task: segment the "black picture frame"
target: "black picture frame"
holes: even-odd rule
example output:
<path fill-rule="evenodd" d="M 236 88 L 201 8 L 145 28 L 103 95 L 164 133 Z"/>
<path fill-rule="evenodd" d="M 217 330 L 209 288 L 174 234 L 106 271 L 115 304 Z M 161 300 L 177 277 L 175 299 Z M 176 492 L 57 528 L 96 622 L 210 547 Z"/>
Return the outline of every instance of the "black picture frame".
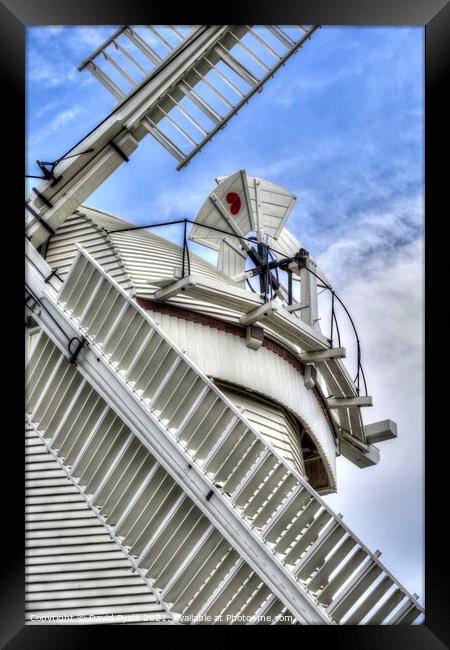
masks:
<path fill-rule="evenodd" d="M 114 642 L 123 643 L 123 626 L 24 626 L 24 595 L 23 446 L 22 425 L 23 402 L 22 325 L 23 306 L 20 285 L 23 281 L 23 239 L 22 235 L 24 152 L 25 28 L 32 25 L 151 24 L 294 23 L 332 25 L 425 25 L 425 47 L 426 135 L 425 139 L 426 279 L 426 410 L 425 470 L 426 544 L 426 614 L 424 624 L 413 626 L 335 626 L 276 628 L 277 635 L 286 633 L 304 643 L 306 634 L 317 644 L 330 641 L 339 647 L 369 649 L 373 648 L 432 649 L 448 647 L 449 631 L 448 546 L 445 523 L 446 482 L 448 455 L 442 451 L 443 440 L 448 436 L 448 424 L 440 427 L 438 415 L 446 410 L 446 387 L 441 374 L 432 367 L 445 368 L 446 338 L 441 329 L 445 323 L 441 311 L 446 302 L 445 262 L 446 240 L 440 234 L 439 216 L 445 221 L 444 193 L 446 189 L 445 129 L 448 120 L 444 78 L 449 57 L 450 7 L 447 0 L 342 0 L 338 3 L 332 0 L 279 0 L 275 3 L 242 0 L 238 3 L 205 8 L 201 5 L 184 5 L 174 13 L 169 7 L 137 1 L 99 0 L 90 3 L 72 0 L 0 0 L 0 75 L 2 90 L 2 203 L 3 307 L 0 319 L 0 340 L 7 357 L 3 373 L 7 380 L 3 390 L 5 423 L 2 432 L 4 470 L 2 538 L 4 542 L 0 604 L 0 642 L 10 650 L 87 648 L 106 641 L 105 634 L 114 633 Z M 144 633 L 149 644 L 156 628 L 133 626 L 133 634 Z M 188 642 L 192 627 L 165 628 L 165 633 L 170 636 L 181 631 Z M 223 628 L 219 637 L 212 628 L 203 628 L 203 632 L 225 640 Z M 432 300 L 435 287 L 441 292 L 441 299 Z M 265 635 L 276 634 L 263 627 Z M 255 629 L 245 628 L 246 635 Z"/>

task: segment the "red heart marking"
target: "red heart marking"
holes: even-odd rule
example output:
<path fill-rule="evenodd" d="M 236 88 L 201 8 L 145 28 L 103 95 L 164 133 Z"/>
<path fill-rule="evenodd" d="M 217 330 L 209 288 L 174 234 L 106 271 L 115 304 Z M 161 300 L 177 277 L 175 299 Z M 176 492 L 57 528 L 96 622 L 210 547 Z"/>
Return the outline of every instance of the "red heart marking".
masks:
<path fill-rule="evenodd" d="M 234 192 L 231 192 L 226 195 L 226 201 L 230 204 L 230 208 L 229 208 L 232 215 L 236 215 L 239 213 L 241 206 L 241 200 L 238 194 Z"/>

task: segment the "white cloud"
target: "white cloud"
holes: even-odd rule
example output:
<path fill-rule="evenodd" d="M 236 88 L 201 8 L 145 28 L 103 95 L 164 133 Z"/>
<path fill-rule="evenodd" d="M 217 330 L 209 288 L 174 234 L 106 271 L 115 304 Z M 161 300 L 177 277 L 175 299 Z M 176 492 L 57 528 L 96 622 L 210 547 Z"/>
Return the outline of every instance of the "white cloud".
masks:
<path fill-rule="evenodd" d="M 65 85 L 69 81 L 73 81 L 77 79 L 81 82 L 77 66 L 109 37 L 117 27 L 83 27 L 73 26 L 69 27 L 51 26 L 33 27 L 27 29 L 27 81 L 40 84 L 47 88 L 54 88 Z M 60 39 L 63 34 L 64 40 Z"/>
<path fill-rule="evenodd" d="M 66 80 L 59 72 L 59 64 L 50 61 L 35 49 L 33 49 L 32 55 L 30 52 L 27 61 L 27 81 L 41 84 L 47 87 L 58 86 Z"/>
<path fill-rule="evenodd" d="M 320 256 L 321 266 L 333 276 L 337 285 L 342 285 L 350 280 L 357 272 L 362 276 L 375 273 L 379 274 L 383 268 L 390 269 L 393 263 L 392 255 L 396 256 L 400 255 L 406 245 L 416 241 L 423 229 L 423 197 L 419 195 L 411 198 L 400 198 L 392 203 L 389 210 L 381 212 L 375 210 L 361 214 L 349 223 L 343 223 L 337 231 L 338 236 L 335 240 Z"/>
<path fill-rule="evenodd" d="M 52 120 L 39 130 L 32 135 L 29 139 L 29 145 L 34 145 L 42 141 L 46 138 L 59 132 L 81 115 L 86 113 L 86 109 L 80 105 L 75 105 L 55 115 Z"/>
<path fill-rule="evenodd" d="M 349 230 L 318 259 L 340 287 L 339 293 L 356 322 L 362 346 L 364 367 L 368 381 L 369 394 L 373 396 L 375 406 L 362 410 L 364 423 L 390 418 L 398 423 L 398 440 L 378 444 L 381 454 L 379 466 L 360 470 L 342 458 L 338 458 L 338 494 L 325 498 L 334 509 L 343 512 L 347 523 L 372 550 L 380 548 L 387 567 L 395 567 L 394 573 L 408 588 L 424 597 L 423 531 L 424 521 L 423 497 L 424 485 L 423 461 L 424 425 L 423 419 L 424 405 L 423 361 L 424 338 L 423 317 L 423 240 L 420 235 L 397 247 L 389 246 L 389 236 L 402 238 L 410 230 L 409 222 L 421 221 L 422 207 L 420 197 L 396 204 L 388 213 L 367 215 L 353 231 Z M 341 332 L 349 354 L 345 365 L 352 366 L 354 352 L 353 339 L 348 321 L 341 317 Z M 358 264 L 348 263 L 355 251 Z"/>
<path fill-rule="evenodd" d="M 363 63 L 355 61 L 351 64 L 336 70 L 332 74 L 319 76 L 320 75 L 307 74 L 290 82 L 289 87 L 282 92 L 279 92 L 279 88 L 272 90 L 274 102 L 286 109 L 297 103 L 300 97 L 305 95 L 305 93 L 320 91 L 324 90 L 340 81 L 347 81 L 350 77 L 363 74 L 365 67 Z"/>
<path fill-rule="evenodd" d="M 364 38 L 358 35 L 350 39 L 348 34 L 343 36 L 343 28 L 327 26 L 313 35 L 310 47 L 314 48 L 314 58 L 308 66 L 302 67 L 300 76 L 289 80 L 288 88 L 284 82 L 275 82 L 269 89 L 272 100 L 287 110 L 308 94 L 326 91 L 335 84 L 346 83 L 357 77 L 362 77 L 367 98 L 373 109 L 377 109 L 385 103 L 387 94 L 395 88 L 396 92 L 411 92 L 410 83 L 412 71 L 422 66 L 423 51 L 419 48 L 408 48 L 408 56 L 404 56 L 404 47 L 409 45 L 410 32 L 408 28 L 403 29 L 382 28 L 382 47 L 374 43 L 372 51 L 364 50 L 363 55 L 361 48 Z M 335 48 L 340 60 L 345 55 L 343 66 L 334 68 L 324 75 L 323 70 L 322 49 L 332 56 Z M 386 66 L 389 66 L 389 74 L 385 74 Z"/>

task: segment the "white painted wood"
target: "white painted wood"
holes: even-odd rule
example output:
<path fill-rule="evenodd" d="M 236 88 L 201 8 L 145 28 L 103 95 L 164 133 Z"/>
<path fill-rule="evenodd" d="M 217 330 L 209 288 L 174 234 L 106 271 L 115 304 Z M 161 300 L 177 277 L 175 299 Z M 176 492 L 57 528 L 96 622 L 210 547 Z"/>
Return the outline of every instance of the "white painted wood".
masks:
<path fill-rule="evenodd" d="M 131 289 L 131 283 L 128 275 L 125 270 L 123 263 L 106 232 L 100 228 L 90 217 L 87 208 L 78 214 L 75 214 L 69 217 L 58 231 L 56 235 L 50 238 L 46 250 L 45 257 L 50 266 L 57 270 L 58 275 L 64 278 L 77 254 L 76 243 L 82 244 L 116 279 L 126 290 Z"/>
<path fill-rule="evenodd" d="M 115 59 L 105 46 L 98 51 L 118 70 L 135 91 L 128 97 L 92 59 L 84 63 L 89 69 L 121 102 L 120 110 L 114 112 L 75 147 L 71 152 L 71 157 L 63 160 L 55 167 L 55 173 L 60 179 L 56 189 L 47 179 L 39 184 L 38 191 L 50 203 L 51 207 L 37 196 L 28 202 L 26 213 L 27 235 L 37 247 L 82 203 L 137 147 L 139 142 L 147 132 L 151 132 L 178 160 L 181 166 L 185 165 L 240 108 L 311 35 L 317 29 L 313 25 L 307 35 L 301 32 L 297 40 L 291 42 L 280 60 L 276 61 L 261 78 L 256 78 L 230 50 L 236 39 L 240 39 L 248 30 L 243 26 L 236 27 L 228 34 L 230 26 L 199 26 L 193 35 L 180 44 L 165 62 L 158 62 L 151 47 L 138 35 L 130 29 L 123 31 L 149 58 L 158 63 L 158 67 L 146 82 L 134 88 L 134 79 Z M 163 107 L 168 103 L 173 105 L 173 95 L 182 100 L 185 92 L 177 87 L 180 80 L 191 86 L 202 82 L 215 89 L 217 95 L 222 95 L 205 77 L 212 67 L 223 77 L 227 78 L 216 64 L 219 60 L 244 79 L 252 87 L 235 103 L 225 102 L 231 108 L 197 145 L 185 130 L 181 129 L 191 148 L 189 154 L 179 148 L 156 122 L 158 114 L 164 115 Z M 123 156 L 110 146 L 111 140 L 122 150 Z M 43 220 L 49 228 L 41 224 Z M 174 124 L 173 118 L 167 115 Z"/>
<path fill-rule="evenodd" d="M 263 179 L 248 176 L 243 169 L 230 176 L 218 178 L 219 184 L 209 195 L 199 212 L 195 220 L 195 224 L 191 231 L 190 238 L 218 251 L 223 236 L 219 233 L 212 230 L 208 230 L 205 226 L 221 229 L 233 234 L 246 236 L 249 232 L 254 231 L 268 234 L 275 238 L 280 233 L 294 205 L 296 197 L 282 187 Z M 237 194 L 239 198 L 241 207 L 235 216 L 231 210 L 233 206 L 227 203 L 225 199 L 230 192 Z"/>
<path fill-rule="evenodd" d="M 99 326 L 94 334 L 86 333 L 90 338 L 90 345 L 82 350 L 77 360 L 77 372 L 81 372 L 102 398 L 114 406 L 136 437 L 136 441 L 162 464 L 150 500 L 146 494 L 142 494 L 144 510 L 136 503 L 137 525 L 131 542 L 139 545 L 135 548 L 139 554 L 145 546 L 144 531 L 150 532 L 149 526 L 157 527 L 159 514 L 167 511 L 160 500 L 177 498 L 182 490 L 231 543 L 255 572 L 259 573 L 282 602 L 271 606 L 278 617 L 284 610 L 286 598 L 299 621 L 321 617 L 321 609 L 308 597 L 298 590 L 299 582 L 290 580 L 295 575 L 289 565 L 290 561 L 297 562 L 310 544 L 321 538 L 321 530 L 330 517 L 336 522 L 337 518 L 295 470 L 291 469 L 281 456 L 235 407 L 165 334 L 129 297 L 89 255 L 82 253 L 91 265 L 108 280 L 121 300 L 135 306 L 136 313 L 155 333 L 159 360 L 167 359 L 166 375 L 173 368 L 172 355 L 177 354 L 208 389 L 204 399 L 214 396 L 213 402 L 205 404 L 210 416 L 208 422 L 201 423 L 204 412 L 199 404 L 199 427 L 205 427 L 206 434 L 211 436 L 211 422 L 221 422 L 223 413 L 239 418 L 246 428 L 234 448 L 236 458 L 228 456 L 228 468 L 220 470 L 224 486 L 214 486 L 197 461 L 198 445 L 186 450 L 178 443 L 168 427 L 163 412 L 156 417 L 137 395 L 138 386 L 133 391 L 101 349 L 102 342 L 108 334 L 107 322 L 117 318 L 107 308 L 102 311 L 106 322 Z M 69 290 L 62 289 L 59 296 L 66 297 L 65 312 L 58 304 L 54 291 L 43 283 L 44 273 L 39 271 L 42 265 L 36 257 L 37 253 L 30 249 L 29 254 L 32 261 L 28 275 L 31 288 L 37 295 L 44 296 L 45 306 L 36 317 L 67 358 L 63 332 L 55 326 L 55 320 L 70 339 L 79 332 L 79 321 L 71 315 L 70 300 L 80 300 L 73 292 L 77 284 L 87 293 L 90 283 L 98 287 L 98 280 L 90 275 L 87 281 L 78 282 L 77 278 L 68 277 Z M 276 553 L 288 561 L 284 566 L 266 551 L 267 538 L 248 526 L 237 513 L 238 503 L 232 499 L 237 487 L 240 498 L 260 507 L 273 492 L 266 491 L 272 479 L 274 489 L 282 483 L 281 465 L 293 478 L 302 491 L 287 506 L 293 510 L 283 525 L 280 521 L 277 508 L 272 516 L 279 529 L 276 534 L 273 522 L 268 534 L 275 534 Z M 224 584 L 222 580 L 239 558 L 234 551 L 224 555 L 215 574 L 217 579 L 216 588 L 224 593 L 203 592 L 201 598 L 184 602 L 188 612 L 204 607 L 206 601 L 226 609 L 241 591 L 241 587 L 234 583 L 238 578 L 247 581 L 251 574 L 244 568 L 233 576 L 231 581 Z M 346 562 L 329 584 L 318 583 L 319 589 L 324 587 L 318 601 L 327 606 L 341 587 L 345 588 L 357 563 L 356 556 Z M 49 348 L 50 356 L 44 360 L 41 349 L 36 345 L 36 361 L 32 360 L 34 374 L 31 379 L 30 409 L 39 397 L 34 385 L 45 372 L 47 377 L 52 376 L 52 367 L 59 361 Z M 112 442 L 106 455 L 117 458 L 112 467 L 122 475 L 131 462 L 126 453 L 116 455 L 127 435 L 125 431 Z M 391 576 L 373 554 L 357 540 L 343 523 L 339 522 L 357 550 L 357 557 L 368 560 L 387 575 Z M 92 390 L 78 394 L 82 404 L 73 404 L 74 411 L 88 417 L 96 403 Z M 171 515 L 164 523 L 159 519 L 161 539 L 171 540 L 171 525 L 178 526 Z M 69 445 L 71 436 L 88 435 L 81 421 L 67 432 L 65 444 Z M 87 278 L 85 265 L 75 262 L 71 275 Z M 101 481 L 101 463 L 106 471 L 111 467 L 109 457 L 100 461 L 96 482 Z M 415 602 L 402 616 L 410 617 L 421 612 Z M 97 505 L 92 504 L 98 518 L 114 534 L 105 517 L 99 513 Z M 242 490 L 238 488 L 246 472 L 250 473 Z M 121 483 L 117 476 L 111 483 L 117 491 Z M 61 469 L 68 475 L 63 460 L 57 457 Z M 81 522 L 88 528 L 88 519 L 77 522 L 74 528 L 79 528 Z M 158 381 L 169 381 L 162 371 Z M 327 569 L 338 553 L 338 549 L 327 563 Z M 296 605 L 296 599 L 302 594 L 302 606 Z M 42 532 L 52 529 L 48 520 Z M 151 516 L 147 523 L 144 517 L 145 511 Z M 70 564 L 60 566 L 64 570 L 70 569 Z M 412 597 L 402 588 L 403 594 L 408 598 Z M 184 519 L 186 514 L 183 510 L 179 515 Z M 148 384 L 151 374 L 143 380 Z M 149 395 L 158 387 L 156 382 Z M 260 459 L 265 448 L 266 458 Z M 193 461 L 186 466 L 187 457 Z M 284 590 L 279 589 L 281 583 L 285 584 Z M 227 488 L 232 496 L 227 499 Z M 306 496 L 306 502 L 302 501 L 303 492 Z M 46 390 L 52 390 L 47 381 Z M 181 510 L 184 499 L 178 503 Z M 250 485 L 254 492 L 250 497 Z M 287 516 L 286 507 L 281 510 Z M 342 559 L 348 555 L 347 548 Z M 309 595 L 309 586 L 304 593 Z M 337 600 L 335 612 L 340 604 Z M 107 490 L 103 479 L 105 495 Z M 272 457 L 277 461 L 273 466 Z"/>
<path fill-rule="evenodd" d="M 173 244 L 145 231 L 138 231 L 109 236 L 113 249 L 130 278 L 122 280 L 113 268 L 111 272 L 124 287 L 130 280 L 138 296 L 154 298 L 155 292 L 165 283 L 167 291 L 181 263 L 181 250 Z M 238 321 L 241 316 L 261 304 L 259 297 L 244 290 L 206 262 L 191 254 L 191 271 L 195 271 L 195 286 L 186 287 L 182 282 L 180 286 L 181 290 L 167 300 L 172 303 L 227 320 Z M 289 317 L 282 309 L 271 318 L 266 318 L 264 324 L 267 334 L 277 339 L 298 355 L 298 345 L 305 350 L 314 350 L 326 354 L 330 344 L 313 328 L 309 328 L 298 319 Z M 325 395 L 331 393 L 338 397 L 350 397 L 356 395 L 356 389 L 351 379 L 338 359 L 332 359 L 319 365 L 319 375 L 326 378 L 327 384 Z M 353 435 L 363 441 L 364 437 L 359 407 L 336 411 L 339 424 Z M 126 222 L 91 208 L 83 207 L 84 214 L 98 227 L 112 230 L 126 226 Z M 71 225 L 64 226 L 62 231 L 72 238 L 72 247 L 82 223 L 76 221 Z M 160 281 L 156 279 L 158 273 L 161 277 Z M 355 454 L 348 454 L 352 460 Z"/>
<path fill-rule="evenodd" d="M 327 398 L 327 404 L 330 409 L 348 408 L 352 406 L 365 407 L 373 406 L 373 402 L 372 397 L 368 396 L 366 397 L 363 396 L 359 397 L 337 398 Z"/>
<path fill-rule="evenodd" d="M 318 312 L 317 283 L 317 277 L 309 271 L 312 269 L 316 273 L 315 264 L 313 261 L 307 258 L 306 263 L 306 267 L 300 269 L 300 291 L 301 301 L 306 307 L 300 311 L 300 318 L 306 323 L 312 327 L 315 327 L 319 317 Z"/>
<path fill-rule="evenodd" d="M 378 422 L 372 423 L 364 426 L 364 432 L 368 443 L 382 442 L 386 440 L 397 438 L 397 426 L 395 422 L 391 420 L 384 420 Z"/>
<path fill-rule="evenodd" d="M 221 240 L 220 245 L 218 259 L 218 269 L 223 273 L 231 277 L 240 276 L 245 270 L 246 258 L 246 254 L 242 248 L 238 244 L 238 240 L 228 239 L 225 237 Z M 243 289 L 245 285 L 243 281 L 238 281 L 239 286 Z"/>
<path fill-rule="evenodd" d="M 206 199 L 197 216 L 191 230 L 190 239 L 219 251 L 220 243 L 224 236 L 219 232 L 209 229 L 214 228 L 227 232 L 232 235 L 241 234 L 245 235 L 256 227 L 251 206 L 248 204 L 244 187 L 246 180 L 245 172 L 240 170 L 226 179 L 215 188 Z M 230 193 L 235 194 L 239 197 L 239 209 L 235 215 L 232 211 L 235 204 L 227 202 L 227 197 Z"/>
<path fill-rule="evenodd" d="M 260 306 L 255 309 L 248 312 L 240 318 L 240 323 L 245 326 L 252 324 L 259 321 L 262 321 L 270 315 L 279 310 L 280 306 L 276 301 L 271 301 Z"/>
<path fill-rule="evenodd" d="M 319 450 L 329 474 L 331 487 L 335 485 L 335 460 L 336 452 L 333 432 L 327 420 L 318 397 L 304 386 L 303 377 L 289 362 L 266 348 L 262 347 L 256 352 L 248 348 L 244 339 L 227 332 L 219 331 L 205 325 L 188 321 L 155 311 L 150 314 L 177 344 L 187 352 L 188 356 L 211 377 L 244 387 L 283 405 L 297 417 L 303 425 L 307 426 L 308 432 Z M 267 377 L 271 377 L 271 381 L 267 382 Z M 277 407 L 273 405 L 268 409 Z"/>
<path fill-rule="evenodd" d="M 339 358 L 346 358 L 346 349 L 341 347 L 342 348 L 332 348 L 325 350 L 312 351 L 306 352 L 299 354 L 299 359 L 304 363 L 319 363 L 330 359 Z"/>
<path fill-rule="evenodd" d="M 186 70 L 191 67 L 193 58 L 216 42 L 227 27 L 212 27 L 200 29 L 199 37 L 191 42 L 189 46 L 181 50 L 179 55 L 161 69 L 161 73 L 156 75 L 140 88 L 122 104 L 120 111 L 113 113 L 86 137 L 71 151 L 71 155 L 92 148 L 92 153 L 63 160 L 55 169 L 55 174 L 64 176 L 55 190 L 48 181 L 41 182 L 37 188 L 40 193 L 52 199 L 52 208 L 44 207 L 38 198 L 31 200 L 30 205 L 54 230 L 125 160 L 108 144 L 112 139 L 128 157 L 137 147 L 139 141 L 146 133 L 145 129 L 139 130 L 139 125 L 147 112 L 150 105 L 173 85 L 174 81 L 182 78 Z M 26 211 L 27 234 L 36 247 L 48 238 L 49 233 L 30 212 Z"/>
<path fill-rule="evenodd" d="M 161 623 L 170 623 L 171 619 L 139 574 L 133 573 L 133 565 L 100 522 L 95 520 L 103 534 L 89 534 L 92 527 L 76 528 L 66 528 L 70 515 L 76 516 L 76 521 L 93 516 L 87 504 L 78 493 L 76 489 L 66 477 L 67 492 L 58 497 L 46 497 L 39 506 L 31 504 L 36 503 L 38 488 L 31 488 L 26 497 L 26 506 L 29 512 L 32 507 L 35 514 L 26 518 L 25 543 L 28 550 L 25 554 L 25 621 L 27 625 L 36 624 L 31 618 L 44 614 L 48 616 L 62 616 L 62 609 L 68 610 L 73 618 L 70 624 L 84 624 L 95 623 L 95 618 L 89 618 L 89 614 L 95 617 L 108 609 L 111 616 L 109 623 L 121 623 L 122 606 L 119 597 L 125 600 L 130 615 L 136 615 L 154 617 Z M 49 465 L 59 470 L 59 465 L 44 445 L 40 445 Z M 41 537 L 37 534 L 52 517 L 57 525 L 49 530 L 49 535 Z M 26 429 L 31 436 L 28 440 L 40 441 L 38 434 L 28 425 Z M 33 446 L 27 445 L 25 459 L 29 459 Z M 78 616 L 87 608 L 90 612 L 84 620 Z M 119 559 L 114 568 L 109 561 L 114 558 Z M 30 478 L 30 470 L 26 469 L 25 480 Z M 66 537 L 59 536 L 65 529 Z M 31 527 L 33 521 L 39 528 Z M 48 479 L 47 484 L 51 490 L 51 483 Z M 103 560 L 101 567 L 98 560 Z"/>
<path fill-rule="evenodd" d="M 196 502 L 205 512 L 205 510 L 209 513 L 215 512 L 216 513 L 222 509 L 224 515 L 227 510 L 223 510 L 224 504 L 220 501 L 214 500 L 214 509 L 212 512 L 209 508 L 203 501 L 202 503 L 201 495 L 204 491 L 207 484 L 204 487 L 200 488 L 200 483 L 196 489 L 198 496 L 194 497 Z M 304 596 L 302 596 L 302 600 L 301 611 L 305 611 L 310 610 L 312 615 L 321 617 L 320 613 L 315 611 L 311 601 L 310 602 L 307 596 L 304 604 L 303 605 Z M 238 516 L 234 521 L 234 525 L 231 525 L 231 522 L 224 526 L 219 523 L 220 529 L 228 535 L 231 531 L 235 529 L 236 525 L 239 527 L 240 518 Z M 169 460 L 169 464 L 174 462 L 176 459 L 174 455 L 174 451 L 177 455 L 176 449 L 178 449 L 174 446 L 170 453 L 172 455 L 168 456 L 167 455 L 168 450 L 166 446 L 166 459 L 164 462 L 167 463 Z M 194 479 L 202 481 L 201 476 L 202 476 L 193 466 L 190 475 L 191 481 Z M 100 362 L 100 366 L 96 358 L 96 364 L 93 369 L 95 368 L 97 373 L 101 368 L 106 368 L 103 363 Z M 83 359 L 89 358 L 92 352 L 89 348 L 84 351 L 83 355 Z M 100 382 L 99 387 L 101 383 L 102 388 L 100 389 L 102 393 L 108 384 L 106 378 Z M 248 557 L 248 552 L 242 548 L 242 542 L 239 540 L 238 544 L 242 549 L 243 553 Z M 81 367 L 81 363 L 84 368 L 84 362 L 80 357 L 78 360 L 78 367 Z M 266 561 L 273 562 L 271 553 L 268 553 Z M 293 603 L 295 603 L 299 597 L 298 593 L 295 597 L 293 594 Z M 240 535 L 244 534 L 244 536 L 249 534 L 243 528 L 241 533 L 240 531 Z M 192 489 L 186 485 L 187 491 L 192 493 Z M 299 612 L 296 614 L 303 619 L 304 615 Z M 136 414 L 136 407 L 134 407 L 132 411 L 134 413 L 133 418 Z M 289 590 L 283 593 L 283 600 L 285 597 L 286 593 L 289 594 Z M 277 590 L 278 592 L 279 588 L 271 585 L 271 588 Z M 118 385 L 115 390 L 115 394 L 119 397 L 119 393 L 117 393 Z M 127 299 L 126 293 L 123 293 L 123 298 Z M 89 261 L 95 265 L 95 264 L 91 257 Z M 122 405 L 126 405 L 121 399 L 120 404 Z M 97 267 L 98 270 L 101 271 L 101 267 Z M 177 459 L 177 463 L 179 463 L 181 459 Z M 171 439 L 167 439 L 166 444 Z M 295 604 L 295 609 L 299 608 Z M 177 474 L 179 470 L 176 470 L 175 473 Z M 146 426 L 148 432 L 148 423 Z M 292 590 L 293 586 L 288 589 Z M 250 560 L 252 564 L 254 560 Z M 259 566 L 259 570 L 261 570 L 261 566 Z M 268 579 L 272 582 L 272 578 Z M 261 553 L 261 548 L 258 552 Z M 194 486 L 191 482 L 192 488 Z M 138 307 L 135 308 L 139 311 Z M 111 379 L 112 377 L 115 375 L 111 375 Z M 160 453 L 158 450 L 158 456 Z M 236 542 L 237 540 L 240 538 L 236 538 Z M 124 391 L 124 396 L 126 393 Z M 213 516 L 216 518 L 216 515 Z M 288 574 L 285 575 L 288 577 Z M 118 285 L 115 286 L 118 287 Z M 228 510 L 231 513 L 232 512 Z"/>
<path fill-rule="evenodd" d="M 250 393 L 246 393 L 221 385 L 221 390 L 238 406 L 243 409 L 244 414 L 273 446 L 279 450 L 282 455 L 288 462 L 293 464 L 301 474 L 305 474 L 300 438 L 301 431 L 299 426 L 295 427 L 293 422 L 281 408 L 277 408 L 276 404 L 268 404 Z"/>

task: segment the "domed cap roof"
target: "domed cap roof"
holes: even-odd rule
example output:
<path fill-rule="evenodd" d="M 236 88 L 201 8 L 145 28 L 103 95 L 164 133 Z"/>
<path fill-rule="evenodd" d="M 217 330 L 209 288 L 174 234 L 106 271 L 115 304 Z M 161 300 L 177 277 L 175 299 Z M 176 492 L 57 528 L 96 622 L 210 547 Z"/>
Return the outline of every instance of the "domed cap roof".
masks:
<path fill-rule="evenodd" d="M 88 206 L 81 206 L 57 231 L 47 242 L 45 256 L 49 264 L 63 277 L 69 269 L 76 254 L 76 243 L 80 244 L 99 261 L 112 276 L 134 297 L 151 299 L 156 291 L 164 285 L 181 276 L 183 257 L 182 247 L 149 231 L 141 230 L 122 232 L 113 232 L 136 225 L 111 214 Z M 239 286 L 233 280 L 207 261 L 194 253 L 189 252 L 190 273 L 230 286 Z M 229 317 L 231 313 L 219 306 L 212 309 L 210 302 L 206 310 L 206 303 L 179 295 L 176 302 L 202 311 L 214 312 L 219 317 Z M 179 226 L 181 239 L 183 226 Z"/>

